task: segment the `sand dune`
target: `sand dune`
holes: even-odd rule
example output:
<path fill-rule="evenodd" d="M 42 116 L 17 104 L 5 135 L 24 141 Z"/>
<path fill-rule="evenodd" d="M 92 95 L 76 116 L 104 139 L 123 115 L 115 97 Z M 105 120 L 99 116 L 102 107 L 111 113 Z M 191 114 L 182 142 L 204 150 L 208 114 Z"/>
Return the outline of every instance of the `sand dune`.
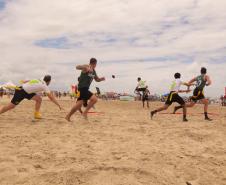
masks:
<path fill-rule="evenodd" d="M 73 122 L 69 123 L 64 120 L 64 116 L 73 104 L 70 100 L 61 101 L 66 110 L 60 112 L 53 104 L 48 101 L 43 101 L 42 111 L 43 119 L 38 121 L 33 120 L 33 102 L 25 101 L 17 108 L 10 112 L 0 115 L 0 185 L 105 185 L 184 185 L 188 184 L 197 185 L 226 185 L 226 124 L 225 119 L 226 109 L 212 104 L 209 112 L 217 114 L 211 116 L 215 121 L 209 122 L 203 121 L 203 115 L 196 113 L 203 113 L 201 104 L 197 106 L 193 109 L 189 109 L 188 123 L 182 123 L 181 115 L 161 114 L 157 114 L 153 121 L 149 119 L 149 110 L 141 108 L 141 102 L 99 101 L 94 111 L 102 113 L 98 114 L 90 114 L 88 122 L 82 119 L 79 113 L 73 116 Z M 151 109 L 155 108 L 162 103 L 151 103 Z M 10 100 L 0 100 L 1 105 Z"/>

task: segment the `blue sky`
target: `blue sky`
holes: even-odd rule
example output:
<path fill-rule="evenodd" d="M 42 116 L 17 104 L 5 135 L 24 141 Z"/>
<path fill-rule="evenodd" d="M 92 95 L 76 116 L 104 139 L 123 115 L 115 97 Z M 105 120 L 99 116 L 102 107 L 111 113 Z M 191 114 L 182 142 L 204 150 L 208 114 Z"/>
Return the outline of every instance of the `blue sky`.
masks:
<path fill-rule="evenodd" d="M 93 88 L 97 85 L 104 91 L 133 92 L 138 75 L 147 81 L 152 93 L 166 93 L 175 72 L 181 72 L 184 82 L 199 74 L 200 67 L 206 66 L 214 84 L 206 89 L 206 95 L 211 96 L 218 96 L 223 93 L 226 85 L 226 76 L 225 72 L 226 66 L 226 13 L 224 9 L 226 1 L 222 0 L 170 0 L 139 0 L 100 0 L 96 1 L 86 0 L 70 0 L 66 1 L 56 0 L 52 1 L 48 0 L 16 0 L 0 1 L 0 50 L 2 66 L 0 70 L 0 82 L 11 80 L 15 83 L 21 79 L 37 78 L 47 73 L 51 73 L 54 79 L 52 89 L 67 89 L 71 83 L 75 83 L 80 72 L 75 70 L 75 65 L 87 63 L 91 57 L 96 57 L 99 61 L 97 69 L 99 75 L 108 77 L 105 83 L 93 84 Z M 111 74 L 116 74 L 116 79 L 111 79 Z"/>
<path fill-rule="evenodd" d="M 4 10 L 5 5 L 5 1 L 4 0 L 0 0 L 0 12 L 3 8 Z"/>

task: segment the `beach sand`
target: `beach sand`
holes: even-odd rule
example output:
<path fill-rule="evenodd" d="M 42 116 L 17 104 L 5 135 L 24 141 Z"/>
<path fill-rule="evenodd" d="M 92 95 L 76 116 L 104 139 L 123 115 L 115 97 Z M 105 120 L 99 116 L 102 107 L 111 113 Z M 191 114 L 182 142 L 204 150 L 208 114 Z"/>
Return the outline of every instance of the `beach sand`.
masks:
<path fill-rule="evenodd" d="M 33 119 L 33 112 L 34 102 L 24 101 L 13 111 L 0 115 L 0 185 L 122 185 L 184 185 L 188 184 L 195 185 L 226 185 L 226 109 L 217 105 L 210 105 L 209 112 L 215 114 L 209 116 L 215 120 L 211 122 L 204 121 L 202 113 L 203 105 L 198 105 L 194 108 L 188 110 L 189 114 L 187 123 L 182 122 L 182 115 L 158 114 L 150 121 L 149 110 L 141 108 L 141 102 L 100 101 L 92 111 L 99 112 L 89 114 L 89 122 L 83 120 L 79 112 L 72 117 L 73 122 L 69 123 L 63 119 L 71 107 L 74 101 L 66 100 L 59 101 L 66 109 L 61 111 L 51 102 L 44 100 L 42 107 L 43 119 L 38 121 Z M 154 109 L 164 103 L 150 103 L 150 109 Z M 7 104 L 8 99 L 0 100 L 0 105 Z M 173 112 L 171 109 L 164 112 Z"/>

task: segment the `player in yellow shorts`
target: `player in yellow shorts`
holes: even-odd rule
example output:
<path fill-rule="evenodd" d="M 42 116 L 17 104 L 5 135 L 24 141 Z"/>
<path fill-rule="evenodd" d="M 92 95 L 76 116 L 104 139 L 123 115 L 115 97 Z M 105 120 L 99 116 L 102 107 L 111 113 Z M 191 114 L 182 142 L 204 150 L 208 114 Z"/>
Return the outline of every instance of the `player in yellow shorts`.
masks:
<path fill-rule="evenodd" d="M 70 112 L 66 115 L 65 119 L 68 121 L 70 121 L 71 117 L 77 110 L 81 109 L 81 107 L 84 103 L 85 102 L 89 101 L 87 106 L 85 110 L 82 114 L 85 119 L 87 119 L 87 115 L 90 108 L 94 106 L 94 105 L 97 101 L 97 97 L 91 92 L 90 93 L 89 88 L 93 80 L 97 81 L 95 82 L 100 82 L 105 80 L 105 78 L 103 77 L 99 78 L 95 70 L 97 64 L 97 60 L 95 58 L 91 58 L 89 64 L 87 65 L 80 65 L 76 66 L 77 71 L 78 70 L 81 70 L 81 73 L 79 79 L 78 89 L 80 93 L 80 95 L 77 100 L 76 104 L 71 108 Z"/>

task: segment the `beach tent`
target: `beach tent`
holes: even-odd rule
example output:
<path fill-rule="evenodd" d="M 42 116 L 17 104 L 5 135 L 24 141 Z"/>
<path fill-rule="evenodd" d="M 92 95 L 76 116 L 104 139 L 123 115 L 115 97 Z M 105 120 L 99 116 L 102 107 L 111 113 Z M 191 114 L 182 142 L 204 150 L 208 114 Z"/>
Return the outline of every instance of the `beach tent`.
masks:
<path fill-rule="evenodd" d="M 2 85 L 0 85 L 2 87 L 5 89 L 14 90 L 18 88 L 17 86 L 10 81 Z"/>

